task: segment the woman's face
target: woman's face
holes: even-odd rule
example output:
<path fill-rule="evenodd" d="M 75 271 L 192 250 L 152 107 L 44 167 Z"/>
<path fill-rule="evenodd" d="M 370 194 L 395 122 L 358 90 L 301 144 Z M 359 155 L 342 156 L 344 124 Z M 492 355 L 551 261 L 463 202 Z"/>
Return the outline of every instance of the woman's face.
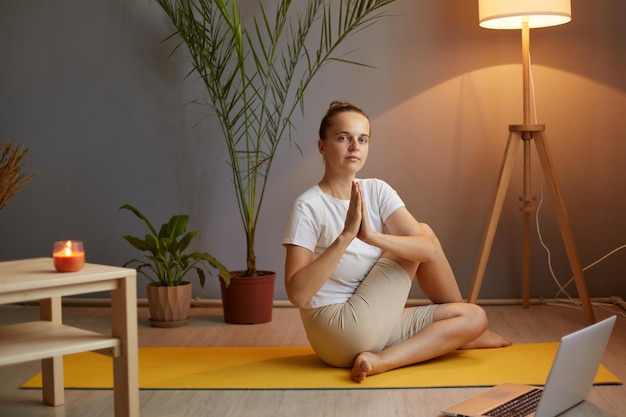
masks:
<path fill-rule="evenodd" d="M 350 173 L 354 175 L 364 166 L 368 155 L 370 134 L 370 125 L 368 119 L 360 113 L 354 112 L 343 112 L 337 114 L 333 117 L 332 122 L 327 130 L 325 139 L 320 139 L 318 143 L 319 152 L 325 157 L 326 166 L 326 170 L 338 173 Z"/>

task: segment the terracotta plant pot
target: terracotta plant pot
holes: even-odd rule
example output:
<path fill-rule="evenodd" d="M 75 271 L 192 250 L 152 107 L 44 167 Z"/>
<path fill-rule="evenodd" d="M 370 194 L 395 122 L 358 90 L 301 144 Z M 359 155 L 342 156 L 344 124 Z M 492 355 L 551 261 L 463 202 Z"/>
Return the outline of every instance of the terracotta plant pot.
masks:
<path fill-rule="evenodd" d="M 147 294 L 151 325 L 155 327 L 178 327 L 188 324 L 190 304 L 192 292 L 192 286 L 190 282 L 185 282 L 181 285 L 177 286 L 160 286 L 150 282 L 147 286 Z"/>
<path fill-rule="evenodd" d="M 224 283 L 220 278 L 222 299 L 224 314 L 224 322 L 232 324 L 258 324 L 272 321 L 274 287 L 276 273 L 267 271 L 259 271 L 260 276 L 252 277 L 243 277 L 244 271 L 231 271 L 231 279 L 230 284 L 227 289 Z"/>

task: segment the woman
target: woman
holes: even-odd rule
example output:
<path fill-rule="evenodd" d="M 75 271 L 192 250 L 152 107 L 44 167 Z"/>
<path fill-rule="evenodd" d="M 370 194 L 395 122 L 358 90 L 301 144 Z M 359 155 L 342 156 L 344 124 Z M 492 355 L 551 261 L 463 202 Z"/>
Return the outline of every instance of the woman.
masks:
<path fill-rule="evenodd" d="M 488 330 L 486 314 L 483 309 L 473 304 L 464 303 L 451 268 L 435 235 L 429 226 L 414 219 L 391 186 L 378 179 L 355 179 L 367 160 L 370 141 L 370 123 L 366 113 L 350 103 L 333 102 L 322 120 L 319 132 L 318 150 L 325 160 L 325 172 L 321 181 L 301 195 L 292 206 L 283 243 L 286 248 L 285 285 L 289 300 L 298 307 L 307 336 L 317 355 L 331 366 L 352 368 L 351 379 L 360 383 L 368 376 L 430 359 L 460 348 L 497 347 L 511 345 L 510 341 Z M 414 275 L 423 292 L 434 304 L 426 306 L 404 309 Z"/>

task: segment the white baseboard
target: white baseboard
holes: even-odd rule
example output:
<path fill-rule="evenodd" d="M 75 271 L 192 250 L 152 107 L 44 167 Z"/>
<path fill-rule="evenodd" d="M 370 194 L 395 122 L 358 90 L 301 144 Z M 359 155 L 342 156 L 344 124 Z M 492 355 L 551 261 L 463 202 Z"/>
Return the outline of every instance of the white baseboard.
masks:
<path fill-rule="evenodd" d="M 63 306 L 82 307 L 106 307 L 110 306 L 110 298 L 94 298 L 64 297 L 62 301 Z M 522 305 L 523 299 L 478 299 L 476 304 L 484 306 L 511 305 Z M 615 296 L 591 298 L 592 303 L 609 304 L 618 306 L 626 311 L 626 303 L 621 297 Z M 580 301 L 577 299 L 571 300 L 565 299 L 534 298 L 529 300 L 531 305 L 566 304 L 573 304 Z M 221 307 L 223 302 L 219 299 L 208 299 L 194 298 L 192 301 L 192 307 Z M 430 304 L 429 299 L 408 299 L 406 306 L 417 306 Z M 294 307 L 288 300 L 274 300 L 274 308 L 292 308 Z M 147 298 L 138 298 L 137 303 L 138 307 L 147 307 Z M 36 302 L 31 303 L 36 305 Z"/>

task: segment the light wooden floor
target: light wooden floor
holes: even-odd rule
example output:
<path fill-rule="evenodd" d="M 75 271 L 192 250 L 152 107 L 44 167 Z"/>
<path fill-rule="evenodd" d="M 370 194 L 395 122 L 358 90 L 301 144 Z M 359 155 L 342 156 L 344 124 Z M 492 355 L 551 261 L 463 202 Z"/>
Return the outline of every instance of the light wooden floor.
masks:
<path fill-rule="evenodd" d="M 207 390 L 141 390 L 140 395 L 141 415 L 145 417 L 268 416 L 276 417 L 289 416 L 305 417 L 334 416 L 386 417 L 401 416 L 414 417 L 437 416 L 442 408 L 481 390 L 481 388 L 454 388 L 448 389 L 342 390 L 238 390 L 229 391 Z M 147 309 L 139 308 L 139 346 L 253 346 L 308 345 L 300 324 L 297 310 L 293 308 L 276 308 L 272 323 L 250 326 L 224 325 L 220 308 L 194 308 L 189 325 L 180 328 L 158 329 L 149 326 Z M 41 404 L 41 391 L 20 389 L 19 385 L 39 371 L 39 362 L 28 362 L 23 364 L 0 367 L 0 417 L 7 417 L 79 417 L 113 417 L 113 398 L 111 390 L 65 390 L 66 406 L 52 407 Z M 533 342 L 556 341 L 563 335 L 583 327 L 585 323 L 581 312 L 572 308 L 542 305 L 524 309 L 518 306 L 486 306 L 492 329 L 510 337 L 517 342 Z M 571 417 L 626 416 L 626 386 L 594 386 L 587 400 L 563 415 Z M 109 309 L 105 307 L 63 307 L 64 323 L 96 331 L 106 332 L 110 328 Z M 626 379 L 626 318 L 620 316 L 605 355 L 603 363 L 623 380 Z M 5 324 L 36 319 L 39 315 L 36 307 L 14 306 L 0 306 L 0 324 Z M 611 313 L 596 307 L 597 319 L 608 317 Z"/>

